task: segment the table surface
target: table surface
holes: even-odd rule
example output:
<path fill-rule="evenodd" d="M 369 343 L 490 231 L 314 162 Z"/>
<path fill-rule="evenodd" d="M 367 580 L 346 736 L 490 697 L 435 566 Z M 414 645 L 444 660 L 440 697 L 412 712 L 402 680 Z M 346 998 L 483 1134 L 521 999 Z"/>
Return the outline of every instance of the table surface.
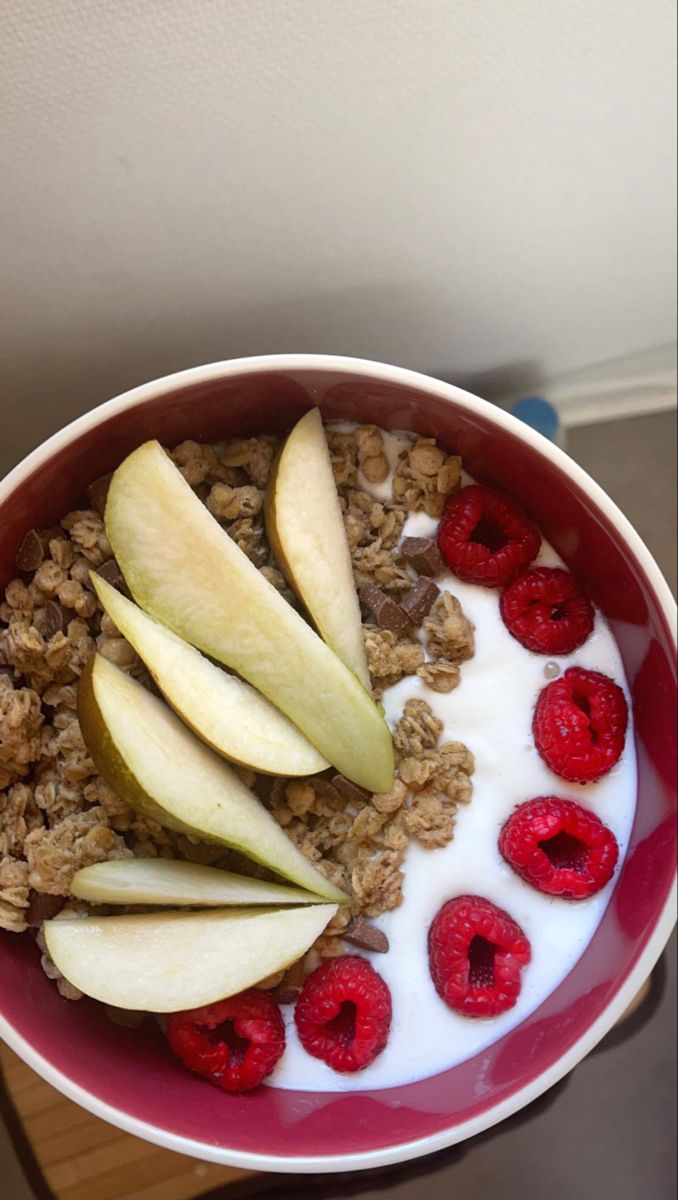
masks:
<path fill-rule="evenodd" d="M 57 1200 L 190 1200 L 220 1185 L 249 1177 L 251 1173 L 233 1168 L 202 1162 L 161 1148 L 125 1133 L 90 1114 L 49 1086 L 0 1042 L 0 1067 L 13 1108 L 30 1143 L 37 1167 Z M 12 1194 L 11 1200 L 21 1200 Z"/>
<path fill-rule="evenodd" d="M 458 1195 L 467 1200 L 511 1200 L 518 1193 L 526 1200 L 570 1200 L 574 1196 L 604 1200 L 675 1200 L 675 938 L 668 950 L 668 986 L 656 1013 L 637 1035 L 581 1064 L 552 1102 L 524 1123 L 500 1127 L 491 1141 L 474 1144 L 448 1164 L 443 1157 L 433 1162 L 426 1183 L 427 1200 L 445 1200 Z M 48 1186 L 59 1200 L 190 1200 L 222 1184 L 255 1179 L 249 1173 L 199 1162 L 149 1145 L 96 1119 L 49 1087 L 7 1049 L 0 1046 L 0 1062 L 17 1114 Z M 604 486 L 634 523 L 654 553 L 675 592 L 676 573 L 675 512 L 675 413 L 571 430 L 567 450 Z M 11 1187 L 7 1200 L 29 1200 L 33 1195 L 19 1174 L 12 1150 L 0 1127 L 0 1176 Z M 402 1182 L 388 1183 L 389 1200 L 412 1200 L 421 1194 L 422 1178 L 408 1179 L 404 1171 Z M 386 1194 L 379 1180 L 365 1172 L 363 1196 L 374 1200 Z M 20 454 L 7 441 L 0 448 L 0 472 L 9 468 Z M 23 438 L 17 430 L 17 450 Z"/>

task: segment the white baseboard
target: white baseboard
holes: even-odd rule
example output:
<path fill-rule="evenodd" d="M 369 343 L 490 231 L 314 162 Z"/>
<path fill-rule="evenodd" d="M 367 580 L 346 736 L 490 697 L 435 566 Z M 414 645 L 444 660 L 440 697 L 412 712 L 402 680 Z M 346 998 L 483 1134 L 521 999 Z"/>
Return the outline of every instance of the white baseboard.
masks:
<path fill-rule="evenodd" d="M 553 404 L 558 411 L 561 423 L 565 428 L 672 410 L 677 407 L 677 345 L 673 343 L 663 345 L 556 376 L 546 381 L 536 390 Z"/>

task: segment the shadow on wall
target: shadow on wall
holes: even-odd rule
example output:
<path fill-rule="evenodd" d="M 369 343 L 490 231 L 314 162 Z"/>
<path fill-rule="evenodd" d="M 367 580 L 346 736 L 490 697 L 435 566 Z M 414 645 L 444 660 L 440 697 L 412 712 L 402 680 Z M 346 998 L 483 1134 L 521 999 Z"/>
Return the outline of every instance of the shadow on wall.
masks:
<path fill-rule="evenodd" d="M 0 474 L 6 471 L 30 449 L 71 420 L 108 399 L 138 384 L 197 364 L 253 354 L 307 352 L 347 355 L 389 362 L 421 370 L 492 400 L 539 384 L 540 368 L 536 362 L 492 363 L 492 346 L 499 330 L 487 328 L 487 366 L 471 362 L 455 332 L 457 311 L 461 308 L 453 293 L 403 282 L 396 286 L 383 284 L 283 297 L 224 317 L 218 310 L 183 307 L 179 296 L 171 320 L 149 311 L 141 318 L 122 303 L 118 323 L 102 323 L 93 304 L 91 318 L 76 328 L 69 325 L 65 315 L 55 314 L 52 326 L 31 331 L 21 343 L 8 348 L 4 362 L 0 420 L 12 429 L 12 448 L 0 443 Z M 417 361 L 403 361 L 394 332 L 406 324 L 417 347 Z M 450 344 L 446 363 L 437 362 L 441 340 Z M 434 320 L 420 314 L 436 313 Z"/>

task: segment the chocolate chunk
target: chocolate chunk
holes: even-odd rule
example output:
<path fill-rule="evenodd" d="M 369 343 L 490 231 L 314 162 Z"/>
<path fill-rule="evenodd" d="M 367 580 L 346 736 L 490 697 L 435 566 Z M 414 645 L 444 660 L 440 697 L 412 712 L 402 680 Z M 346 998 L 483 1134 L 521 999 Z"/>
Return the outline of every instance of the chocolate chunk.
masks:
<path fill-rule="evenodd" d="M 95 509 L 103 516 L 105 510 L 108 493 L 112 477 L 111 472 L 97 479 L 88 486 L 87 491 L 87 495 L 91 506 Z"/>
<path fill-rule="evenodd" d="M 22 571 L 35 571 L 42 561 L 45 553 L 45 545 L 36 528 L 27 532 L 20 546 L 15 559 L 15 566 Z"/>
<path fill-rule="evenodd" d="M 291 1004 L 295 1002 L 301 992 L 305 976 L 304 958 L 300 958 L 289 967 L 281 981 L 271 994 L 274 1000 L 281 1004 Z"/>
<path fill-rule="evenodd" d="M 147 1017 L 148 1013 L 136 1010 L 130 1010 L 109 1005 L 105 1005 L 105 1012 L 109 1019 L 115 1024 L 121 1027 L 129 1029 L 138 1029 Z"/>
<path fill-rule="evenodd" d="M 401 542 L 400 549 L 403 556 L 419 575 L 430 577 L 440 574 L 444 569 L 445 565 L 441 554 L 433 538 L 407 537 Z"/>
<path fill-rule="evenodd" d="M 279 782 L 274 776 L 262 774 L 257 774 L 253 788 L 257 795 L 266 803 L 270 803 L 274 787 Z M 282 783 L 287 783 L 281 780 Z"/>
<path fill-rule="evenodd" d="M 429 578 L 421 576 L 413 587 L 407 594 L 401 602 L 401 607 L 414 625 L 420 625 L 424 618 L 429 612 L 441 591 L 434 582 Z"/>
<path fill-rule="evenodd" d="M 360 598 L 364 605 L 372 611 L 376 622 L 379 627 L 393 632 L 403 632 L 409 624 L 409 619 L 403 612 L 399 605 L 374 584 L 366 583 L 360 589 Z"/>
<path fill-rule="evenodd" d="M 60 912 L 65 902 L 66 898 L 62 896 L 50 895 L 31 890 L 29 894 L 29 902 L 25 918 L 29 928 L 40 928 L 44 921 L 52 919 Z"/>
<path fill-rule="evenodd" d="M 66 633 L 68 619 L 65 609 L 58 603 L 52 600 L 48 600 L 45 605 L 42 611 L 42 618 L 40 624 L 40 631 L 46 642 L 48 641 L 58 633 Z"/>
<path fill-rule="evenodd" d="M 334 783 L 321 776 L 308 780 L 312 785 L 317 796 L 322 799 L 334 802 L 340 799 L 340 794 Z"/>
<path fill-rule="evenodd" d="M 331 782 L 336 791 L 348 802 L 355 802 L 362 801 L 370 797 L 371 793 L 367 790 L 347 779 L 339 774 L 332 776 Z"/>
<path fill-rule="evenodd" d="M 345 931 L 341 936 L 343 940 L 364 950 L 381 953 L 386 953 L 389 949 L 389 941 L 385 934 L 379 929 L 362 918 L 358 917 L 353 919 Z"/>
<path fill-rule="evenodd" d="M 160 692 L 153 678 L 143 663 L 140 661 L 132 667 L 129 674 L 134 678 L 148 690 L 154 694 L 159 696 Z"/>
<path fill-rule="evenodd" d="M 130 596 L 124 577 L 116 560 L 112 558 L 103 563 L 97 570 L 98 575 L 126 596 Z"/>
<path fill-rule="evenodd" d="M 206 503 L 208 497 L 211 491 L 211 485 L 205 482 L 197 484 L 193 487 L 193 491 L 203 503 Z"/>
<path fill-rule="evenodd" d="M 64 529 L 57 525 L 49 527 L 42 528 L 37 531 L 46 549 L 49 547 L 49 543 L 53 540 L 58 539 L 62 540 L 67 539 L 67 534 Z"/>

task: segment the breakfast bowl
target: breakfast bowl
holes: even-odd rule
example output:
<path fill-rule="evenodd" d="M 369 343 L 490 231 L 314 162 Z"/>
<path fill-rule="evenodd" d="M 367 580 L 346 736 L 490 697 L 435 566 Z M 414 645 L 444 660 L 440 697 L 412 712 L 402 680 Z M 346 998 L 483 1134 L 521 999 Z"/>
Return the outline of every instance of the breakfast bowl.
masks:
<path fill-rule="evenodd" d="M 92 1113 L 139 1137 L 196 1158 L 252 1169 L 285 1172 L 336 1172 L 381 1166 L 423 1156 L 482 1132 L 522 1108 L 570 1072 L 619 1019 L 654 966 L 675 922 L 675 848 L 675 607 L 667 584 L 637 533 L 607 495 L 558 448 L 509 415 L 457 387 L 399 368 L 355 359 L 313 355 L 280 355 L 230 361 L 193 368 L 139 387 L 82 416 L 33 452 L 0 484 L 0 583 L 3 589 L 16 573 L 16 555 L 28 530 L 53 527 L 70 510 L 84 507 L 87 487 L 113 470 L 135 449 L 152 438 L 169 448 L 189 438 L 200 443 L 286 432 L 310 409 L 318 407 L 324 419 L 413 433 L 459 455 L 473 479 L 511 496 L 532 518 L 606 620 L 621 654 L 631 710 L 637 777 L 635 808 L 623 858 L 590 941 L 562 979 L 524 1018 L 451 1067 L 428 1070 L 425 1078 L 395 1085 L 324 1090 L 264 1086 L 247 1095 L 226 1094 L 186 1071 L 169 1053 L 160 1026 L 147 1022 L 135 1029 L 114 1025 L 95 1001 L 68 1002 L 44 975 L 34 941 L 26 934 L 0 933 L 0 1036 L 44 1079 Z"/>

